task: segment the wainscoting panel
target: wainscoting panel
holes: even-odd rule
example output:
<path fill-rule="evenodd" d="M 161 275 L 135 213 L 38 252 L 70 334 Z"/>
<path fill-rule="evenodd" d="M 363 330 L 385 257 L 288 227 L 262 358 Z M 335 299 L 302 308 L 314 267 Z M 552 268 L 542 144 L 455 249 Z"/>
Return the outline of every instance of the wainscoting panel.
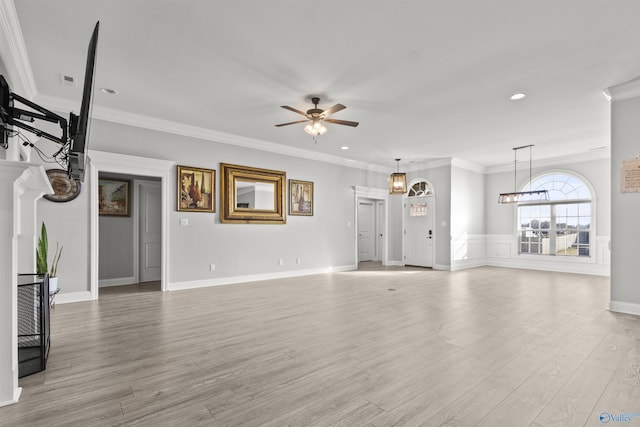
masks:
<path fill-rule="evenodd" d="M 486 235 L 461 235 L 453 239 L 451 245 L 452 260 L 451 263 L 451 271 L 453 271 L 486 265 Z"/>
<path fill-rule="evenodd" d="M 556 256 L 526 255 L 518 254 L 516 235 L 486 235 L 486 265 L 494 266 L 540 270 L 608 276 L 610 272 L 610 261 L 609 236 L 597 236 L 592 256 L 588 258 L 583 258 Z"/>

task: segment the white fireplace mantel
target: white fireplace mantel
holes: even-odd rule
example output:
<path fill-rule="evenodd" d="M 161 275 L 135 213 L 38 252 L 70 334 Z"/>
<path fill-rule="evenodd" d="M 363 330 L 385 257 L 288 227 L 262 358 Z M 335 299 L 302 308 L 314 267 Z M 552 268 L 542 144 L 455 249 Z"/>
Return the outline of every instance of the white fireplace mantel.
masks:
<path fill-rule="evenodd" d="M 21 260 L 20 257 L 33 257 L 33 246 L 29 248 L 35 238 L 36 201 L 44 195 L 53 192 L 44 168 L 38 164 L 14 161 L 0 160 L 0 406 L 17 403 L 21 390 L 18 386 L 17 323 L 17 277 L 19 266 L 33 265 L 33 259 Z"/>

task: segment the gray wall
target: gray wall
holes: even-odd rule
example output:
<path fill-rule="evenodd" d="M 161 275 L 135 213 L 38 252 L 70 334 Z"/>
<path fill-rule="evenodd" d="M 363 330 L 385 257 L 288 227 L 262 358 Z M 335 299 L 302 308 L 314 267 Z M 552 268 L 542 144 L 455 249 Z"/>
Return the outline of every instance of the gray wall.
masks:
<path fill-rule="evenodd" d="M 583 178 L 592 186 L 596 205 L 595 227 L 597 236 L 608 236 L 611 230 L 610 195 L 610 162 L 607 158 L 589 161 L 572 163 L 561 166 L 542 167 L 534 168 L 532 172 L 534 179 L 537 175 L 550 172 L 567 172 Z M 514 175 L 513 170 L 509 172 L 485 174 L 486 202 L 486 234 L 513 234 L 515 230 L 516 213 L 514 205 L 498 205 L 498 194 L 513 191 L 514 185 Z M 528 170 L 518 170 L 518 190 L 529 182 Z"/>
<path fill-rule="evenodd" d="M 355 210 L 353 186 L 387 188 L 387 175 L 380 173 L 191 138 L 97 120 L 92 121 L 90 149 L 169 160 L 181 165 L 217 169 L 217 213 L 221 210 L 219 203 L 219 162 L 287 171 L 287 178 L 313 181 L 315 193 L 314 217 L 287 216 L 287 225 L 220 224 L 219 214 L 177 212 L 175 207 L 176 171 L 172 172 L 169 185 L 171 198 L 165 201 L 171 210 L 168 220 L 171 246 L 169 259 L 170 283 L 201 281 L 227 277 L 286 272 L 292 270 L 319 269 L 353 265 L 355 250 Z M 48 201 L 40 215 L 51 224 L 65 224 L 72 232 L 53 236 L 71 249 L 61 261 L 61 274 L 65 285 L 62 292 L 86 291 L 88 287 L 89 243 L 89 207 L 87 192 L 84 188 L 79 198 L 72 202 L 53 206 Z M 188 219 L 189 226 L 179 225 L 182 218 Z M 301 144 L 312 143 L 301 134 Z M 394 236 L 390 235 L 390 247 L 395 248 Z M 216 271 L 209 271 L 209 264 L 216 264 Z M 277 265 L 279 258 L 284 260 L 284 266 Z M 301 258 L 302 264 L 295 264 L 296 258 Z"/>
<path fill-rule="evenodd" d="M 58 266 L 59 279 L 58 283 L 61 293 L 68 292 L 87 291 L 89 280 L 90 254 L 88 237 L 89 233 L 89 208 L 88 189 L 87 185 L 82 184 L 80 193 L 76 199 L 65 203 L 56 203 L 41 199 L 37 202 L 37 223 L 39 227 L 42 221 L 46 221 L 50 249 L 57 242 L 64 247 Z M 47 144 L 38 142 L 40 148 Z M 31 160 L 36 160 L 38 156 L 33 156 Z M 45 168 L 52 168 L 51 165 L 45 165 Z"/>
<path fill-rule="evenodd" d="M 402 244 L 402 217 L 403 213 L 402 202 L 403 197 L 399 195 L 390 195 L 388 198 L 388 232 L 389 236 L 388 245 L 388 260 L 394 262 L 399 263 L 403 263 L 402 256 L 403 251 Z"/>
<path fill-rule="evenodd" d="M 134 275 L 133 257 L 133 217 L 108 217 L 102 216 L 99 220 L 99 280 L 131 277 Z"/>
<path fill-rule="evenodd" d="M 640 302 L 640 280 L 638 274 L 638 266 L 640 250 L 640 228 L 639 224 L 640 200 L 640 193 L 621 193 L 620 188 L 620 165 L 622 161 L 636 158 L 640 153 L 640 96 L 625 100 L 613 102 L 612 107 L 611 200 L 611 253 L 611 301 L 636 305 L 633 311 L 637 313 Z"/>

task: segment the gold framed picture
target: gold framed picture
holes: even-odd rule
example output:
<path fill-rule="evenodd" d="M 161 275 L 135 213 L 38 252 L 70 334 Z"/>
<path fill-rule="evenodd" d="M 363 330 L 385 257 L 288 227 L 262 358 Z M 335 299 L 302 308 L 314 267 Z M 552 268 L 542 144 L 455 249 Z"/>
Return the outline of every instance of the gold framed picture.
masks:
<path fill-rule="evenodd" d="M 179 211 L 215 213 L 215 201 L 215 180 L 216 170 L 184 166 L 177 166 L 177 210 Z"/>
<path fill-rule="evenodd" d="M 290 178 L 289 183 L 289 215 L 309 216 L 313 216 L 314 206 L 314 183 L 309 181 L 294 180 Z"/>
<path fill-rule="evenodd" d="M 131 185 L 131 181 L 111 178 L 99 178 L 98 188 L 99 208 L 99 215 L 106 216 L 130 216 Z"/>

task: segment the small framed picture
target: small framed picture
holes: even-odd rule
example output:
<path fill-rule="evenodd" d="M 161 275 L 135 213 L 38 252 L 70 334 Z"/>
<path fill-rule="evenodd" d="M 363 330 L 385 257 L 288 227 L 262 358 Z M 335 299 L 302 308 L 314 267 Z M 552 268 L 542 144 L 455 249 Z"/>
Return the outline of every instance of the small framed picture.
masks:
<path fill-rule="evenodd" d="M 313 216 L 314 202 L 314 183 L 309 181 L 304 181 L 289 179 L 289 215 L 309 216 Z"/>
<path fill-rule="evenodd" d="M 118 179 L 106 178 L 99 178 L 98 188 L 99 206 L 99 215 L 106 216 L 130 216 L 131 185 L 131 181 Z"/>
<path fill-rule="evenodd" d="M 215 213 L 215 170 L 183 166 L 177 166 L 177 210 L 179 211 Z"/>

